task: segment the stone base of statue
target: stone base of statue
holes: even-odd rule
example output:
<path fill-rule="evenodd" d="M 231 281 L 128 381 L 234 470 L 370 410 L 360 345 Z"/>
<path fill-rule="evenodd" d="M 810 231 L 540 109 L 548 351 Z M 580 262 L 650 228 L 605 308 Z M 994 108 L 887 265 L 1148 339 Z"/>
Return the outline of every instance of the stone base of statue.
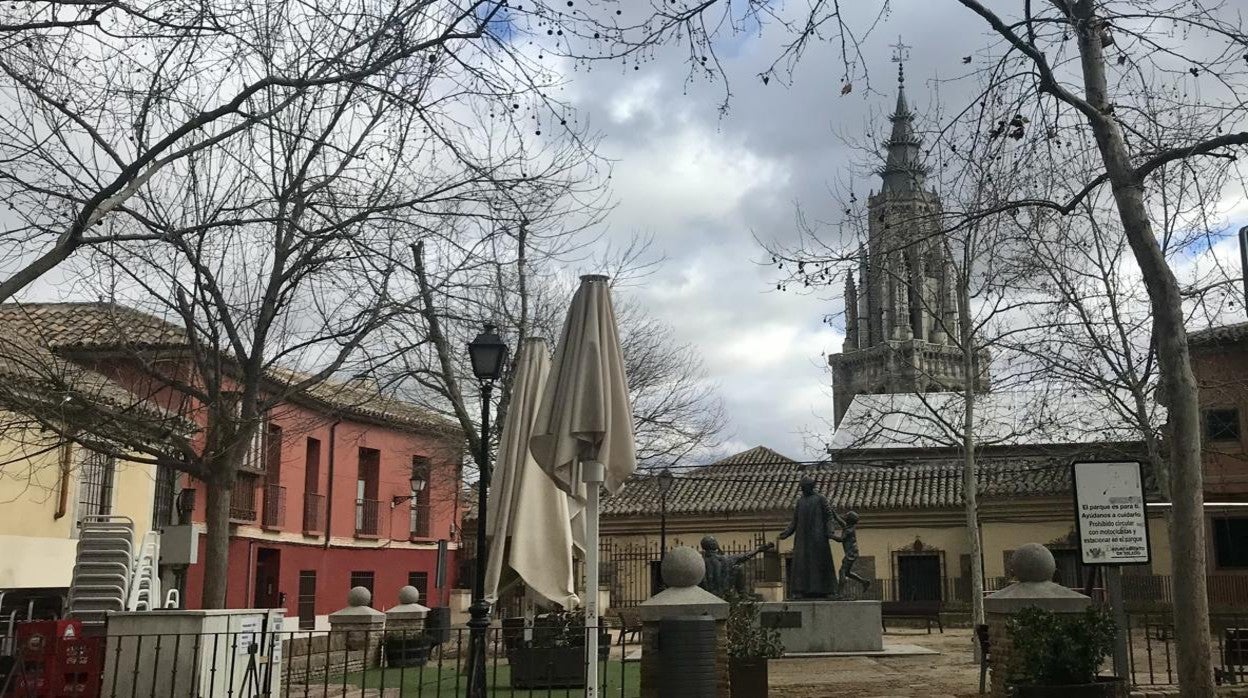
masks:
<path fill-rule="evenodd" d="M 881 602 L 872 600 L 797 600 L 759 603 L 760 621 L 764 626 L 777 628 L 787 656 L 797 654 L 876 652 L 883 650 L 882 631 Z"/>

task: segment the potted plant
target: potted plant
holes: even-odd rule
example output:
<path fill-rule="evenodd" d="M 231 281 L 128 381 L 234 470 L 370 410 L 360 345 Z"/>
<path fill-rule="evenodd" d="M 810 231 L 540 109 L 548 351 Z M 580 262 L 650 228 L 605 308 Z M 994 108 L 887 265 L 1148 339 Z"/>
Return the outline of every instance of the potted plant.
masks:
<path fill-rule="evenodd" d="M 756 599 L 752 595 L 729 592 L 726 598 L 730 605 L 726 628 L 729 659 L 729 673 L 731 693 L 734 698 L 765 698 L 768 694 L 768 660 L 782 656 L 784 648 L 777 629 L 761 627 Z"/>
<path fill-rule="evenodd" d="M 1112 650 L 1117 627 L 1107 609 L 1091 608 L 1082 613 L 1056 613 L 1031 607 L 1022 610 L 1009 619 L 1006 627 L 1012 643 L 1007 682 L 1017 698 L 1108 698 L 1123 695 L 1124 681 L 1119 677 L 1098 677 L 1098 669 Z"/>
<path fill-rule="evenodd" d="M 534 617 L 531 640 L 523 640 L 521 635 L 507 643 L 508 662 L 511 668 L 510 682 L 513 689 L 543 689 L 584 687 L 586 678 L 585 643 L 586 635 L 583 611 L 558 611 Z M 604 632 L 599 637 L 599 661 L 606 659 L 610 650 L 610 636 Z"/>

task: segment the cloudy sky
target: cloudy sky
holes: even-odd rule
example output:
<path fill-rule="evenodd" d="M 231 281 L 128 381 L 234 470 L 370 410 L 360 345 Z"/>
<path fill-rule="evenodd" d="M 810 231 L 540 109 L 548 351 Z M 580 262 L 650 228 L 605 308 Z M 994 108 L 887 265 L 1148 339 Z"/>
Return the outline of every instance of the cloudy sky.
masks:
<path fill-rule="evenodd" d="M 574 73 L 569 88 L 593 125 L 605 135 L 601 153 L 615 161 L 611 182 L 618 205 L 608 220 L 610 236 L 618 240 L 637 233 L 652 234 L 666 262 L 642 287 L 627 289 L 701 353 L 711 379 L 718 384 L 729 416 L 727 452 L 764 444 L 792 457 L 815 456 L 803 444 L 802 432 L 821 431 L 833 408 L 823 354 L 840 351 L 841 329 L 824 324 L 823 317 L 839 308 L 839 296 L 779 293 L 759 240 L 783 242 L 795 237 L 797 207 L 811 220 L 832 220 L 836 194 L 852 190 L 860 197 L 879 186 L 864 155 L 847 143 L 884 135 L 896 92 L 896 66 L 889 60 L 899 35 L 911 46 L 907 93 L 916 111 L 924 112 L 936 102 L 935 80 L 941 80 L 942 101 L 950 98 L 946 81 L 966 72 L 960 57 L 988 41 L 981 33 L 956 42 L 947 39 L 978 24 L 941 4 L 910 2 L 884 19 L 862 46 L 871 83 L 856 82 L 850 94 L 842 96 L 840 60 L 835 45 L 814 45 L 794 74 L 791 88 L 755 77 L 777 56 L 782 35 L 773 31 L 742 37 L 721 55 L 733 93 L 728 111 L 720 115 L 723 84 L 690 81 L 679 51 L 662 52 L 636 70 L 631 66 Z"/>

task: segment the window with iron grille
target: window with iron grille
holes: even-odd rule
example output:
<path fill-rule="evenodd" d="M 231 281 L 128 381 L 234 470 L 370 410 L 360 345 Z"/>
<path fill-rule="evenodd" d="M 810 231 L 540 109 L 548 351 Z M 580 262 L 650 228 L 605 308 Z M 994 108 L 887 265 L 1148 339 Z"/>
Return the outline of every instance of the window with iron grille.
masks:
<path fill-rule="evenodd" d="M 408 585 L 417 589 L 420 595 L 420 603 L 428 605 L 428 582 L 429 576 L 428 572 L 420 571 L 411 571 L 408 576 Z"/>
<path fill-rule="evenodd" d="M 112 513 L 112 508 L 116 461 L 112 456 L 85 450 L 80 474 L 77 513 L 77 521 L 80 526 L 86 517 L 108 515 Z"/>
<path fill-rule="evenodd" d="M 172 468 L 162 465 L 157 466 L 155 487 L 153 503 L 153 528 L 158 530 L 173 524 L 175 492 L 177 473 Z"/>
<path fill-rule="evenodd" d="M 299 624 L 299 630 L 310 630 L 315 628 L 315 607 L 317 574 L 315 570 L 300 571 L 297 604 Z"/>
<path fill-rule="evenodd" d="M 1240 434 L 1239 413 L 1237 408 L 1207 409 L 1204 414 L 1205 430 L 1205 436 L 1208 441 L 1240 441 Z"/>
<path fill-rule="evenodd" d="M 352 571 L 350 574 L 350 588 L 354 588 L 358 586 L 362 586 L 369 590 L 370 594 L 375 597 L 374 583 L 374 571 Z M 375 598 L 369 604 L 371 607 L 375 601 Z"/>

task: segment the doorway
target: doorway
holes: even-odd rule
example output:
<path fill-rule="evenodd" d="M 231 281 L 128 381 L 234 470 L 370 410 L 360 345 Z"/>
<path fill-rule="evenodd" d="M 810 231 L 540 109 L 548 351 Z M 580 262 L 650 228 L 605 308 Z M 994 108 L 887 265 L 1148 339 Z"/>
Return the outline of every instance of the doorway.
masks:
<path fill-rule="evenodd" d="M 284 606 L 279 588 L 280 576 L 280 549 L 262 547 L 257 549 L 255 570 L 254 601 L 254 608 L 276 608 Z"/>
<path fill-rule="evenodd" d="M 942 600 L 941 577 L 941 562 L 939 554 L 935 553 L 902 554 L 897 557 L 898 583 L 898 600 L 909 601 L 913 600 L 936 601 Z"/>

